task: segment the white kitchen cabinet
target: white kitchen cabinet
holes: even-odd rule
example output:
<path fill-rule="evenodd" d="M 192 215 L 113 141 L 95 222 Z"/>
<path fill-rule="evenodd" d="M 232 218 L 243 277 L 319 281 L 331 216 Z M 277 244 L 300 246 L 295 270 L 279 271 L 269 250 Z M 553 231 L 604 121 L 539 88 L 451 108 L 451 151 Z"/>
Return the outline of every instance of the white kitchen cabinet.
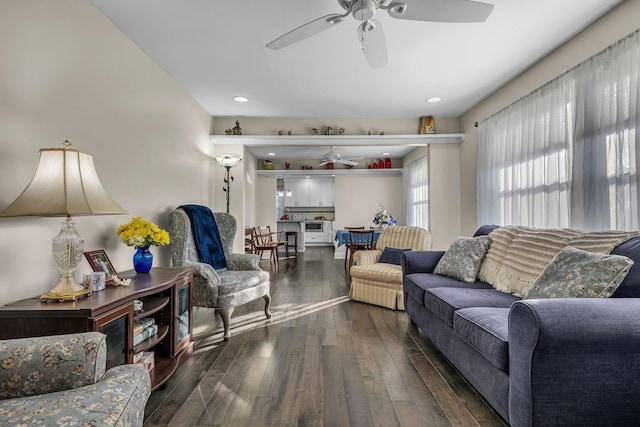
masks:
<path fill-rule="evenodd" d="M 324 242 L 327 243 L 332 244 L 334 240 L 334 222 L 332 221 L 324 221 L 323 229 L 324 233 Z"/>
<path fill-rule="evenodd" d="M 323 179 L 313 179 L 291 180 L 285 179 L 284 183 L 285 189 L 285 206 L 292 207 L 327 207 L 334 206 L 334 185 L 333 180 Z"/>

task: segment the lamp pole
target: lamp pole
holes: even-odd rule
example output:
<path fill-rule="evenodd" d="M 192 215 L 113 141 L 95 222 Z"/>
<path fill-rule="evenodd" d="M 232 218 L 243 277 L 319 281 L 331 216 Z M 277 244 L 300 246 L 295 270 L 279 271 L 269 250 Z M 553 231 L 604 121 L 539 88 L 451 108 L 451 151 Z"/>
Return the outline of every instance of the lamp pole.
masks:
<path fill-rule="evenodd" d="M 232 166 L 224 166 L 226 170 L 224 181 L 223 191 L 227 192 L 226 193 L 226 212 L 229 213 L 230 211 L 230 181 L 234 181 L 232 176 L 230 176 L 230 170 Z"/>

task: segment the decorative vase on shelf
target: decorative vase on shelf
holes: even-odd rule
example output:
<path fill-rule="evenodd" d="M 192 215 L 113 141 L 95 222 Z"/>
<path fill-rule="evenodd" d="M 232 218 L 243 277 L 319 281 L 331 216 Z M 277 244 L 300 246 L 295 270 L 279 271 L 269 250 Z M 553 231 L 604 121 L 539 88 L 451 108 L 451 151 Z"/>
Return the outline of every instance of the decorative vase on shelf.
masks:
<path fill-rule="evenodd" d="M 392 163 L 390 158 L 388 156 L 385 160 L 385 168 L 390 168 L 392 167 Z"/>
<path fill-rule="evenodd" d="M 148 273 L 152 267 L 153 259 L 153 254 L 149 250 L 149 246 L 142 247 L 137 247 L 137 250 L 133 257 L 134 270 L 138 273 Z"/>

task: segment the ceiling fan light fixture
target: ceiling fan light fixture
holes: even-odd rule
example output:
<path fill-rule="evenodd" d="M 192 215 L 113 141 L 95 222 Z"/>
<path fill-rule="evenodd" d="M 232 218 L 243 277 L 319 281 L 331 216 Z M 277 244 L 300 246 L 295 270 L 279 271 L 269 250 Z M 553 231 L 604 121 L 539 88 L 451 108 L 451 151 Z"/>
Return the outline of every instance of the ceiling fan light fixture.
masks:
<path fill-rule="evenodd" d="M 325 21 L 333 25 L 340 23 L 344 20 L 344 17 L 342 16 L 332 16 L 328 18 Z"/>
<path fill-rule="evenodd" d="M 370 32 L 374 30 L 375 30 L 376 26 L 375 25 L 372 21 L 365 21 L 365 22 L 362 27 L 364 33 Z"/>
<path fill-rule="evenodd" d="M 404 14 L 406 12 L 407 4 L 405 3 L 393 3 L 389 5 L 389 11 L 393 13 L 393 14 L 400 15 Z"/>

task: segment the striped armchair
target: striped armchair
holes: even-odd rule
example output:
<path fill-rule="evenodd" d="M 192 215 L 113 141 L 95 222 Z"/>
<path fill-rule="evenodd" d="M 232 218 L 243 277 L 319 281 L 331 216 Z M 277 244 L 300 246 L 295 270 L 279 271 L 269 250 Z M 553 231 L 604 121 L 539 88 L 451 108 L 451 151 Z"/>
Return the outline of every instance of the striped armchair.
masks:
<path fill-rule="evenodd" d="M 375 250 L 354 252 L 354 264 L 350 269 L 351 281 L 350 296 L 352 300 L 360 301 L 398 310 L 404 310 L 402 282 L 402 265 L 378 262 L 385 248 L 407 249 L 424 251 L 431 249 L 431 234 L 423 228 L 410 226 L 395 226 L 383 230 L 377 242 Z"/>

